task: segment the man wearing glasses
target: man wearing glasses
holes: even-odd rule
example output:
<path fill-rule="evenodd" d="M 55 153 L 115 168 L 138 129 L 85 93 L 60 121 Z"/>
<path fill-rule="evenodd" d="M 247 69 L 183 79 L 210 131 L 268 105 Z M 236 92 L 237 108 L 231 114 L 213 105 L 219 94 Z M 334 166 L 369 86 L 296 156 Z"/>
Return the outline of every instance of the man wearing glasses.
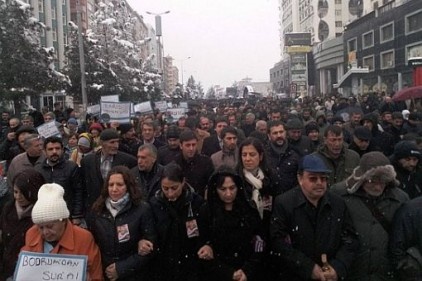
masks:
<path fill-rule="evenodd" d="M 290 190 L 276 198 L 270 227 L 271 249 L 273 265 L 276 276 L 271 280 L 316 280 L 331 281 L 342 280 L 346 278 L 359 246 L 357 235 L 354 229 L 350 215 L 344 202 L 341 198 L 327 190 L 327 181 L 330 171 L 322 159 L 315 155 L 307 155 L 301 160 L 298 171 L 298 178 L 299 186 Z M 323 253 L 327 258 L 328 263 L 323 263 L 322 258 Z"/>

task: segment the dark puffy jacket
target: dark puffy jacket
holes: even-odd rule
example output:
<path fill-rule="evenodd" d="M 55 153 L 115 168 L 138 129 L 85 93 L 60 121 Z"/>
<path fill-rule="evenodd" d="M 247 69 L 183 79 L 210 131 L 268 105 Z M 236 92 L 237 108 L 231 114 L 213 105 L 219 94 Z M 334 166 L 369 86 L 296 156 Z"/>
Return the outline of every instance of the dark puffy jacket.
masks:
<path fill-rule="evenodd" d="M 158 163 L 164 166 L 175 160 L 180 156 L 181 152 L 180 148 L 174 149 L 170 149 L 168 145 L 164 145 L 166 146 L 163 146 L 158 149 L 157 159 Z"/>
<path fill-rule="evenodd" d="M 371 131 L 372 137 L 371 142 L 375 143 L 380 147 L 382 152 L 388 157 L 389 156 L 393 153 L 394 149 L 394 145 L 395 145 L 393 136 L 388 133 L 379 130 L 378 125 L 379 124 L 377 116 L 371 113 L 370 114 L 366 114 L 362 119 L 362 125 L 365 120 L 366 120 L 370 121 L 373 125 L 373 127 Z"/>
<path fill-rule="evenodd" d="M 105 206 L 99 214 L 93 213 L 89 223 L 90 229 L 100 249 L 102 262 L 104 269 L 112 263 L 116 263 L 116 269 L 119 276 L 119 280 L 140 280 L 149 274 L 148 264 L 151 258 L 151 255 L 142 256 L 138 254 L 138 242 L 143 239 L 151 241 L 155 247 L 156 236 L 153 218 L 150 207 L 147 202 L 141 202 L 138 206 L 129 201 L 128 203 L 114 218 Z M 128 240 L 119 242 L 119 229 L 123 229 L 127 230 Z"/>
<path fill-rule="evenodd" d="M 317 209 L 312 206 L 302 193 L 301 189 L 297 187 L 277 197 L 274 204 L 272 220 L 270 231 L 272 247 L 271 252 L 274 259 L 274 266 L 278 271 L 278 275 L 274 280 L 287 280 L 291 281 L 310 280 L 313 268 L 315 264 L 322 266 L 321 255 L 326 253 L 328 261 L 337 273 L 339 281 L 346 278 L 359 247 L 358 235 L 354 229 L 353 224 L 345 203 L 340 197 L 328 191 L 319 201 Z"/>
<path fill-rule="evenodd" d="M 157 245 L 154 247 L 156 254 L 153 264 L 153 280 L 160 281 L 197 281 L 202 280 L 200 276 L 203 263 L 210 263 L 199 259 L 197 253 L 200 248 L 206 244 L 209 244 L 209 224 L 206 217 L 200 214 L 201 207 L 205 203 L 201 196 L 197 195 L 190 187 L 184 185 L 184 190 L 178 199 L 172 203 L 168 201 L 160 189 L 151 200 L 151 204 L 158 237 Z M 197 223 L 199 232 L 199 236 L 189 238 L 187 235 L 187 229 L 186 222 L 194 219 Z M 191 217 L 189 214 L 191 209 Z"/>
<path fill-rule="evenodd" d="M 409 195 L 410 199 L 416 198 L 417 197 L 422 196 L 422 168 L 420 162 L 416 167 L 415 171 L 411 172 L 407 170 L 402 168 L 401 164 L 396 160 L 392 163 L 394 167 L 397 174 L 396 178 L 400 183 L 399 187 Z M 393 159 L 395 158 L 390 158 Z"/>
<path fill-rule="evenodd" d="M 332 190 L 343 198 L 348 208 L 356 230 L 359 234 L 360 248 L 357 256 L 352 266 L 350 274 L 347 280 L 366 281 L 394 280 L 393 272 L 388 254 L 389 233 L 390 229 L 386 230 L 380 222 L 369 209 L 364 201 L 370 202 L 383 214 L 384 220 L 383 224 L 391 226 L 395 212 L 402 204 L 408 200 L 408 196 L 401 190 L 391 185 L 387 187 L 382 195 L 376 199 L 367 195 L 361 188 L 354 193 L 350 194 L 347 190 L 346 182 L 342 182 L 334 186 Z"/>
<path fill-rule="evenodd" d="M 71 217 L 74 218 L 78 218 L 83 217 L 84 213 L 84 203 L 83 192 L 82 179 L 78 165 L 74 162 L 66 160 L 62 157 L 55 166 L 49 166 L 46 159 L 41 163 L 36 165 L 35 169 L 41 173 L 47 183 L 56 183 L 62 186 L 65 191 L 64 198 L 70 211 Z"/>
<path fill-rule="evenodd" d="M 277 182 L 279 190 L 276 195 L 280 194 L 297 186 L 297 177 L 298 165 L 301 157 L 288 143 L 284 151 L 280 154 L 275 151 L 272 144 L 270 144 L 267 149 L 267 159 L 269 166 L 275 170 L 275 175 L 278 177 Z"/>
<path fill-rule="evenodd" d="M 208 205 L 205 209 L 209 213 L 210 227 L 210 239 L 214 254 L 213 266 L 211 267 L 212 273 L 207 280 L 232 281 L 234 272 L 240 269 L 245 273 L 248 281 L 259 280 L 261 268 L 261 262 L 264 255 L 264 245 L 266 244 L 261 221 L 259 214 L 256 209 L 249 205 L 245 195 L 240 177 L 231 168 L 221 167 L 210 179 L 208 190 Z M 217 193 L 217 180 L 219 176 L 230 176 L 234 180 L 237 187 L 237 194 L 232 211 L 226 211 L 222 202 Z"/>
<path fill-rule="evenodd" d="M 418 197 L 406 203 L 398 210 L 394 219 L 393 230 L 390 239 L 391 252 L 393 260 L 393 264 L 397 271 L 397 280 L 404 281 L 418 281 L 422 280 L 422 201 L 422 197 Z"/>

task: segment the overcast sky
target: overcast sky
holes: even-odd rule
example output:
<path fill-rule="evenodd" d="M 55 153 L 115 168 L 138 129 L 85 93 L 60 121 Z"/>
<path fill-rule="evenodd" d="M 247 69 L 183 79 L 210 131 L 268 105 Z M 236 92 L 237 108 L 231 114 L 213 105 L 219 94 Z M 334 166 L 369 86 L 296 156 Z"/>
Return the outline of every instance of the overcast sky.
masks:
<path fill-rule="evenodd" d="M 181 60 L 183 60 L 184 78 L 185 83 L 190 75 L 194 76 L 195 80 L 202 83 L 205 91 L 212 85 L 231 86 L 234 81 L 239 81 L 246 77 L 252 78 L 254 82 L 269 81 L 269 70 L 280 58 L 280 52 L 278 34 L 278 15 L 277 0 L 215 0 L 211 1 L 205 0 L 127 0 L 131 6 L 143 17 L 145 22 L 155 27 L 154 16 L 149 15 L 145 12 L 161 13 L 170 9 L 170 13 L 162 16 L 162 26 L 164 49 L 165 55 L 170 55 L 175 59 L 174 64 L 181 70 Z M 189 55 L 191 59 L 185 60 Z"/>

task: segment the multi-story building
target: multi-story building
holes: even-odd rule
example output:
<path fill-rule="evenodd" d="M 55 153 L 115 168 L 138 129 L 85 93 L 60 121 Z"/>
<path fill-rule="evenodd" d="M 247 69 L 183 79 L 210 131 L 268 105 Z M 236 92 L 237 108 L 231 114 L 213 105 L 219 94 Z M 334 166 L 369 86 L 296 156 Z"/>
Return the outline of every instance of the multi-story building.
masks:
<path fill-rule="evenodd" d="M 170 56 L 165 56 L 163 62 L 163 84 L 164 91 L 166 94 L 171 95 L 175 91 L 178 80 L 179 73 L 177 67 L 173 65 L 173 61 L 174 59 Z"/>

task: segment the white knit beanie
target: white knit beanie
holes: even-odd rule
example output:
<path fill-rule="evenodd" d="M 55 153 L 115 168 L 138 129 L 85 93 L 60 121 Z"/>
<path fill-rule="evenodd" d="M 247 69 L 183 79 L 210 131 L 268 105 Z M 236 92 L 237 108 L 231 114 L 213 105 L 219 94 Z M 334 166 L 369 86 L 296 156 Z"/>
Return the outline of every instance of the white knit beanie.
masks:
<path fill-rule="evenodd" d="M 64 194 L 64 190 L 62 186 L 54 183 L 49 184 L 45 184 L 41 186 L 38 192 L 38 200 L 35 204 L 32 210 L 32 219 L 34 224 L 38 224 L 42 223 L 51 222 L 62 219 L 66 219 L 69 218 L 69 211 L 67 207 L 66 203 L 63 198 Z"/>

